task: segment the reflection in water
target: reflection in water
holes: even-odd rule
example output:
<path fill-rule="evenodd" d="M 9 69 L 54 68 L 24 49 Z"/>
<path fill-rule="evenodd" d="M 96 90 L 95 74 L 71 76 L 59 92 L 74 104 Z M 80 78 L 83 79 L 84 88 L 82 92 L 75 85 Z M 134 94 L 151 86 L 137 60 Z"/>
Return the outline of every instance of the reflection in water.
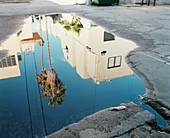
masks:
<path fill-rule="evenodd" d="M 26 23 L 21 30 L 17 32 L 19 33 L 11 35 L 9 39 L 8 39 L 0 46 L 0 50 L 3 51 L 8 51 L 9 56 L 8 57 L 4 57 L 1 61 L 0 59 L 0 71 L 1 71 L 0 75 L 0 79 L 2 79 L 14 77 L 21 76 L 20 71 L 17 53 L 20 52 L 24 52 L 33 51 L 34 49 L 34 42 L 41 42 L 42 40 L 38 33 L 36 32 L 32 33 L 32 29 L 30 21 L 30 19 L 28 19 L 27 18 Z"/>
<path fill-rule="evenodd" d="M 37 75 L 36 79 L 38 82 L 42 87 L 41 91 L 43 94 L 42 96 L 43 98 L 50 97 L 48 104 L 49 105 L 50 105 L 54 106 L 56 102 L 59 105 L 61 105 L 63 101 L 63 99 L 62 98 L 66 96 L 65 93 L 66 89 L 65 84 L 61 82 L 56 73 L 54 69 L 52 69 L 50 56 L 50 52 L 48 36 L 47 19 L 47 17 L 45 17 L 46 33 L 46 38 L 48 50 L 48 57 L 50 69 L 46 74 L 45 68 L 43 66 L 43 50 L 42 51 L 42 66 L 41 75 Z M 41 48 L 43 49 L 42 44 L 42 41 L 41 44 Z M 39 18 L 40 22 L 41 25 L 41 18 Z M 41 26 L 40 29 L 41 31 Z"/>
<path fill-rule="evenodd" d="M 16 34 L 11 35 L 9 39 L 4 42 L 0 48 L 0 50 L 8 51 L 9 55 L 0 60 L 0 106 L 0 137 L 29 137 L 32 135 L 35 137 L 43 137 L 56 131 L 64 127 L 65 126 L 78 121 L 90 114 L 105 108 L 118 105 L 123 102 L 131 102 L 129 101 L 139 102 L 138 95 L 143 95 L 145 91 L 145 87 L 139 77 L 133 73 L 125 62 L 124 58 L 127 53 L 137 47 L 135 44 L 127 40 L 122 39 L 109 33 L 103 28 L 86 19 L 67 14 L 55 14 L 57 15 L 43 16 L 37 15 L 27 19 L 26 23 L 20 31 Z M 68 31 L 61 23 L 63 20 L 69 22 L 70 28 L 74 27 L 71 21 L 81 24 L 79 35 L 74 31 Z M 47 97 L 42 100 L 40 99 L 43 97 Z M 47 106 L 49 105 L 55 105 L 57 106 Z"/>
<path fill-rule="evenodd" d="M 77 33 L 79 37 L 80 33 L 80 32 L 83 27 L 82 22 L 81 24 L 80 18 L 77 18 L 74 16 L 73 15 L 72 20 L 70 24 L 69 21 L 65 20 L 61 20 L 57 23 L 61 23 L 59 24 L 64 25 L 64 28 L 68 31 L 72 30 L 72 31 Z"/>
<path fill-rule="evenodd" d="M 67 31 L 71 31 L 77 33 L 79 37 L 81 29 L 83 28 L 83 24 L 81 22 L 81 18 L 79 17 L 71 16 L 72 19 L 71 20 L 63 19 L 63 18 L 62 14 L 54 14 L 50 15 L 46 15 L 52 18 L 54 25 L 56 22 L 62 25 L 63 27 L 64 25 L 64 27 Z"/>
<path fill-rule="evenodd" d="M 58 22 L 56 21 L 51 22 L 52 31 L 53 35 L 59 37 L 61 40 L 64 55 L 68 62 L 70 63 L 72 67 L 76 67 L 76 70 L 79 75 L 84 79 L 90 78 L 94 78 L 93 79 L 95 83 L 100 83 L 100 82 L 105 80 L 110 81 L 111 79 L 134 74 L 133 73 L 133 72 L 129 67 L 125 61 L 125 57 L 127 54 L 129 52 L 137 47 L 136 44 L 130 41 L 117 37 L 116 38 L 113 34 L 109 33 L 103 28 L 99 26 L 95 25 L 90 21 L 86 19 L 81 18 L 77 18 L 79 22 L 81 19 L 81 25 L 85 27 L 81 28 L 81 33 L 78 35 L 80 36 L 74 35 L 74 32 L 69 32 L 65 30 L 65 25 L 64 27 L 60 25 L 62 21 L 73 22 L 74 17 L 76 16 L 71 16 L 68 14 L 62 14 L 62 16 L 60 15 L 60 19 Z M 54 18 L 52 19 L 58 19 L 56 18 L 52 17 Z"/>

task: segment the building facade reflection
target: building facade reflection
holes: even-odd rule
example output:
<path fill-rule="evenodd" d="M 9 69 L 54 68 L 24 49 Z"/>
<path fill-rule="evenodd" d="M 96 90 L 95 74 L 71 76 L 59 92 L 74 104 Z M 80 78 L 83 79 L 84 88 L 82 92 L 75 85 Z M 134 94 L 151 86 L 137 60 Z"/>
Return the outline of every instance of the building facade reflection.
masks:
<path fill-rule="evenodd" d="M 34 51 L 34 42 L 39 42 L 43 41 L 39 35 L 37 34 L 39 33 L 32 33 L 32 29 L 30 17 L 25 20 L 25 23 L 20 31 L 18 31 L 18 33 L 11 35 L 6 41 L 2 43 L 0 47 L 0 51 L 8 51 L 8 55 L 7 57 L 3 57 L 0 61 L 0 79 L 2 79 L 14 77 L 21 76 L 19 65 L 19 60 L 22 60 L 22 57 L 19 56 L 19 59 L 17 53 L 19 52 L 23 52 Z"/>
<path fill-rule="evenodd" d="M 133 72 L 129 67 L 125 61 L 125 57 L 129 52 L 137 47 L 136 44 L 130 41 L 116 36 L 110 33 L 103 28 L 94 24 L 93 22 L 83 18 L 78 17 L 83 26 L 84 27 L 80 30 L 80 34 L 78 34 L 72 31 L 68 31 L 63 25 L 59 23 L 59 21 L 49 21 L 51 22 L 52 32 L 55 37 L 59 37 L 61 40 L 64 56 L 70 64 L 72 67 L 76 67 L 76 70 L 79 75 L 84 79 L 91 78 L 93 79 L 95 83 L 98 83 L 105 80 L 111 80 L 111 79 L 129 75 L 133 74 Z M 67 14 L 62 14 L 62 16 L 60 15 L 60 22 L 63 21 L 71 22 L 74 17 L 73 15 Z"/>

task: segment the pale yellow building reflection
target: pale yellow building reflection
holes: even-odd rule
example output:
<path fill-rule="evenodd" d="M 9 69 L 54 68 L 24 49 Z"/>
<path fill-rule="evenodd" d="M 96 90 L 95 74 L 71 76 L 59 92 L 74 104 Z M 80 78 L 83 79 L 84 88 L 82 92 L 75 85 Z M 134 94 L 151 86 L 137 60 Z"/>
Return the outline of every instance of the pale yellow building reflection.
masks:
<path fill-rule="evenodd" d="M 25 20 L 25 23 L 22 28 L 18 33 L 12 35 L 5 41 L 0 45 L 0 51 L 3 50 L 8 51 L 8 56 L 0 60 L 0 79 L 10 78 L 12 77 L 16 77 L 21 75 L 19 65 L 17 54 L 19 52 L 30 51 L 34 51 L 34 42 L 39 42 L 42 40 L 39 36 L 39 34 L 37 38 L 37 34 L 33 33 L 32 32 L 31 19 L 29 18 Z M 36 35 L 36 38 L 33 37 L 35 37 Z"/>
<path fill-rule="evenodd" d="M 86 19 L 82 18 L 80 18 L 81 23 L 83 24 L 83 28 L 81 30 L 79 35 L 76 33 L 65 29 L 64 26 L 56 22 L 51 24 L 52 30 L 53 35 L 60 38 L 61 40 L 64 56 L 70 64 L 72 67 L 76 67 L 76 70 L 79 75 L 84 79 L 91 78 L 93 79 L 95 83 L 98 83 L 105 80 L 111 80 L 111 79 L 129 75 L 133 74 L 133 72 L 129 67 L 125 61 L 125 57 L 129 52 L 137 47 L 136 44 L 130 41 L 116 36 L 109 33 L 103 28 L 99 26 L 95 26 L 92 22 Z M 72 22 L 73 16 L 69 14 L 62 14 L 62 18 L 59 20 L 67 20 L 68 22 Z"/>

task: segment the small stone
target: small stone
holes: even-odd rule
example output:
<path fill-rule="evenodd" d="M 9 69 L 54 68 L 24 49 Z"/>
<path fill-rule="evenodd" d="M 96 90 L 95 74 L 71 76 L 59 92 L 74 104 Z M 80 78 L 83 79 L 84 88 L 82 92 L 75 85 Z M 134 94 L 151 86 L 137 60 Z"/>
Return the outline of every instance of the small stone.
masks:
<path fill-rule="evenodd" d="M 117 110 L 115 111 L 123 110 L 127 108 L 126 106 L 116 106 L 118 107 L 114 107 L 110 108 L 110 111 Z"/>

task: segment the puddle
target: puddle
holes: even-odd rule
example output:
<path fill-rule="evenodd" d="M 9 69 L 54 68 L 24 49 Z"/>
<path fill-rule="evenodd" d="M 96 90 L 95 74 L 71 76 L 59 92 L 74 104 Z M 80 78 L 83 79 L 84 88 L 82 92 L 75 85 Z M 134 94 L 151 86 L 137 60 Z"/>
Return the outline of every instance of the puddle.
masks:
<path fill-rule="evenodd" d="M 103 28 L 86 19 L 67 14 L 54 14 L 56 15 L 41 16 L 41 19 L 37 15 L 26 19 L 22 29 L 13 35 L 1 45 L 0 50 L 7 50 L 10 55 L 0 60 L 0 88 L 1 92 L 0 101 L 0 133 L 1 137 L 28 137 L 32 135 L 34 136 L 43 137 L 47 134 L 50 134 L 93 113 L 105 108 L 118 105 L 121 103 L 127 103 L 132 101 L 139 104 L 140 100 L 137 95 L 143 95 L 145 92 L 145 87 L 142 81 L 129 67 L 126 63 L 124 58 L 130 51 L 136 48 L 136 44 L 130 41 L 118 37 L 108 32 Z M 39 75 L 37 81 L 36 80 L 37 74 Z M 45 71 L 41 71 L 44 67 Z M 43 47 L 43 53 L 41 47 Z"/>

